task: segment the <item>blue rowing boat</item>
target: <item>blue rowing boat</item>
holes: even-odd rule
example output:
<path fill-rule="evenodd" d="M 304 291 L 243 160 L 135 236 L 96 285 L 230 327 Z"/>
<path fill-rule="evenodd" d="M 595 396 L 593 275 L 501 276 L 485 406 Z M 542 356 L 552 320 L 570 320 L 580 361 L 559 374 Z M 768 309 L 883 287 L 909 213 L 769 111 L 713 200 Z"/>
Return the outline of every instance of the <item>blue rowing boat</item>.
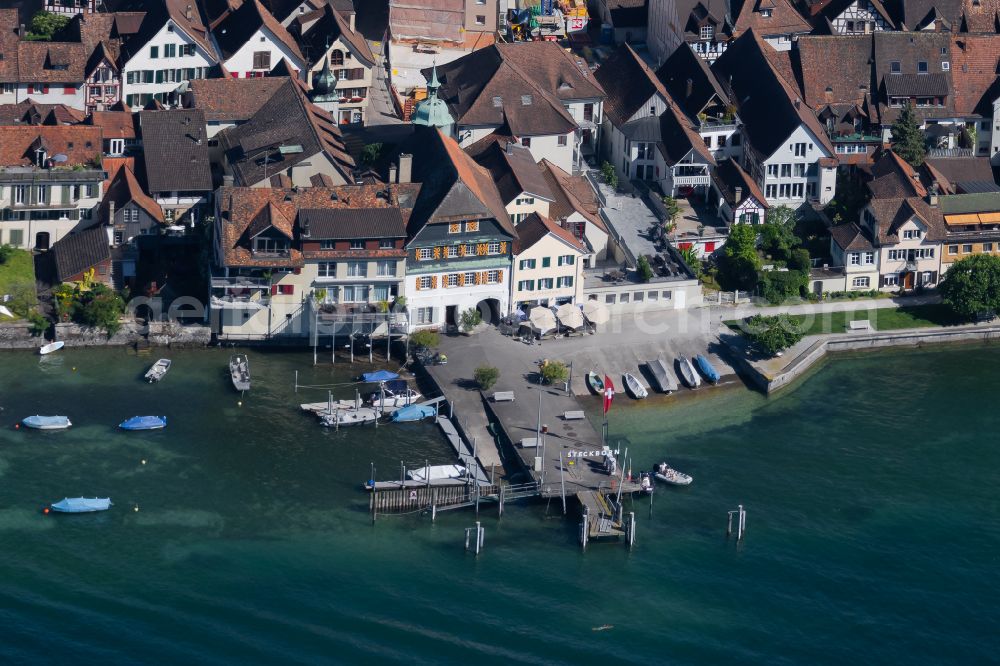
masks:
<path fill-rule="evenodd" d="M 700 370 L 710 382 L 714 384 L 718 383 L 720 376 L 719 374 L 705 356 L 699 354 L 694 358 Z"/>
<path fill-rule="evenodd" d="M 124 430 L 135 431 L 161 429 L 166 426 L 167 420 L 165 416 L 135 416 L 122 422 L 119 427 Z"/>
<path fill-rule="evenodd" d="M 51 504 L 48 508 L 52 511 L 62 513 L 83 513 L 105 511 L 109 509 L 112 505 L 110 498 L 84 498 L 65 498 L 58 502 Z"/>
<path fill-rule="evenodd" d="M 406 422 L 419 421 L 434 416 L 435 410 L 433 406 L 429 405 L 410 405 L 399 409 L 392 414 L 391 419 L 394 422 Z"/>
<path fill-rule="evenodd" d="M 390 371 L 382 370 L 361 374 L 361 381 L 368 383 L 376 383 L 398 379 L 399 379 L 399 375 Z"/>

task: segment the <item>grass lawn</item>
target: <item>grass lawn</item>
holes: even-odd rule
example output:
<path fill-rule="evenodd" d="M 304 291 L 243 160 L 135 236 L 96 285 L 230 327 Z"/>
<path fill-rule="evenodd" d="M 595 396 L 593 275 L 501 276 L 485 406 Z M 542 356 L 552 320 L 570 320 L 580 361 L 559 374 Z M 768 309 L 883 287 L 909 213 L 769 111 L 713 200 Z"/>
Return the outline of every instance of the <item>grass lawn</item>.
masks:
<path fill-rule="evenodd" d="M 19 284 L 29 284 L 33 294 L 35 286 L 34 263 L 32 253 L 22 250 L 15 250 L 5 263 L 0 264 L 0 302 L 5 294 L 13 294 L 15 286 Z M 16 310 L 12 304 L 8 303 L 9 308 Z M 12 321 L 6 317 L 2 317 L 1 320 Z"/>
<path fill-rule="evenodd" d="M 897 308 L 887 308 L 871 310 L 862 308 L 852 311 L 827 312 L 815 315 L 791 315 L 791 319 L 804 327 L 805 335 L 847 332 L 849 321 L 868 319 L 876 330 L 885 331 L 901 329 L 953 325 L 966 322 L 954 316 L 947 306 L 940 304 L 925 305 Z M 734 330 L 739 330 L 740 321 L 733 320 L 724 322 Z"/>

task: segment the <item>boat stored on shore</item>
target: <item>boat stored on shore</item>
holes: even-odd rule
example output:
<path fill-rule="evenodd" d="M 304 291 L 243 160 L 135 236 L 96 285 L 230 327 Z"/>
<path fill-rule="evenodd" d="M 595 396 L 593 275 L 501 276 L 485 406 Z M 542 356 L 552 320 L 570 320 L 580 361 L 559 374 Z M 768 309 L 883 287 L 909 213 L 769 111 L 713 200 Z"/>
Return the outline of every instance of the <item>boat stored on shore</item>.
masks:
<path fill-rule="evenodd" d="M 593 370 L 586 375 L 586 383 L 591 391 L 598 395 L 603 395 L 605 388 L 604 383 L 600 375 Z"/>
<path fill-rule="evenodd" d="M 30 428 L 44 430 L 57 430 L 69 428 L 72 424 L 70 420 L 67 416 L 52 415 L 52 416 L 33 415 L 22 419 L 22 425 Z"/>
<path fill-rule="evenodd" d="M 145 379 L 150 383 L 152 383 L 160 381 L 170 369 L 172 363 L 170 359 L 162 358 L 157 360 L 144 375 Z"/>
<path fill-rule="evenodd" d="M 653 379 L 654 388 L 663 393 L 670 393 L 677 390 L 678 384 L 673 374 L 662 359 L 654 359 L 656 360 L 647 361 L 646 365 Z"/>
<path fill-rule="evenodd" d="M 167 420 L 166 416 L 135 416 L 125 420 L 119 424 L 119 429 L 131 431 L 137 431 L 161 429 L 167 425 Z"/>
<path fill-rule="evenodd" d="M 53 503 L 45 509 L 45 514 L 50 511 L 60 513 L 84 513 L 104 511 L 108 510 L 112 505 L 110 498 L 65 498 L 59 502 Z"/>
<path fill-rule="evenodd" d="M 248 359 L 246 355 L 240 354 L 230 356 L 229 367 L 230 374 L 234 388 L 238 391 L 246 391 L 250 389 L 251 379 Z"/>
<path fill-rule="evenodd" d="M 701 384 L 701 379 L 691 362 L 687 357 L 682 356 L 677 359 L 678 373 L 688 387 L 692 389 L 697 389 Z"/>
<path fill-rule="evenodd" d="M 693 480 L 691 476 L 680 472 L 672 468 L 666 462 L 662 462 L 657 465 L 655 476 L 659 480 L 672 485 L 690 485 Z"/>
<path fill-rule="evenodd" d="M 711 363 L 704 355 L 698 354 L 695 358 L 699 369 L 712 384 L 717 384 L 721 376 Z"/>
<path fill-rule="evenodd" d="M 639 380 L 639 379 L 630 373 L 623 373 L 623 380 L 626 388 L 633 397 L 638 400 L 645 399 L 648 395 L 648 391 Z"/>

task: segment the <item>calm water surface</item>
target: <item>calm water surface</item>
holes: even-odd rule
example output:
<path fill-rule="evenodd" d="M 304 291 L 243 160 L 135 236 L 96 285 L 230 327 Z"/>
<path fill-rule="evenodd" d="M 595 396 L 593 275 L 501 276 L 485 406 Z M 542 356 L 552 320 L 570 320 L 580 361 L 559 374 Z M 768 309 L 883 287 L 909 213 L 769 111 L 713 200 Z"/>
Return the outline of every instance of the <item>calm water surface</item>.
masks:
<path fill-rule="evenodd" d="M 475 522 L 471 512 L 446 513 L 433 525 L 426 516 L 388 517 L 371 527 L 365 494 L 357 490 L 374 460 L 384 478 L 406 462 L 451 462 L 433 427 L 420 423 L 329 433 L 298 411 L 297 402 L 323 399 L 322 392 L 293 394 L 294 369 L 304 384 L 347 381 L 347 366 L 313 368 L 307 353 L 250 353 L 255 387 L 240 406 L 225 374 L 228 351 L 173 352 L 174 367 L 160 385 L 144 385 L 140 377 L 153 359 L 115 350 L 67 350 L 44 360 L 25 353 L 0 354 L 0 658 L 3 663 L 266 663 L 453 662 L 574 664 L 642 660 L 648 663 L 972 663 L 996 661 L 1000 546 L 999 352 L 996 346 L 838 358 L 791 391 L 770 400 L 744 390 L 702 392 L 698 399 L 615 405 L 611 430 L 645 466 L 664 456 L 696 479 L 689 489 L 661 489 L 652 505 L 637 499 L 638 546 L 593 545 L 582 555 L 575 541 L 575 520 L 564 520 L 556 505 L 511 506 L 500 523 L 491 507 L 483 513 L 487 549 L 479 559 L 463 553 L 463 528 Z M 45 517 L 39 507 L 67 495 L 112 496 L 116 507 L 105 514 Z M 76 425 L 67 432 L 13 430 L 18 419 L 34 413 L 68 414 Z M 115 424 L 135 414 L 164 414 L 170 426 L 157 433 L 118 433 Z M 739 548 L 725 539 L 726 512 L 741 501 L 748 506 L 748 536 Z"/>

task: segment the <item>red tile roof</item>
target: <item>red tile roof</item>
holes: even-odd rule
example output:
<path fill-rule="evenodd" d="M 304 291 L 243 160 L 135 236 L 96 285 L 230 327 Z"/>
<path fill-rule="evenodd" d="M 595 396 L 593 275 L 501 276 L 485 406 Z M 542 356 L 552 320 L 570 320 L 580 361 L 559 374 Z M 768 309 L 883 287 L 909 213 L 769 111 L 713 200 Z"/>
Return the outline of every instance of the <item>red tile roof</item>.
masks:
<path fill-rule="evenodd" d="M 525 251 L 550 234 L 558 238 L 580 253 L 586 254 L 588 250 L 573 234 L 548 218 L 537 213 L 532 213 L 517 225 L 517 237 L 514 243 L 514 251 L 515 255 Z"/>
<path fill-rule="evenodd" d="M 52 126 L 43 125 L 39 126 L 0 126 L 0 166 L 29 166 L 34 164 L 35 145 L 43 146 L 49 156 L 63 154 L 68 157 L 67 161 L 60 163 L 59 167 L 68 167 L 101 164 L 102 132 L 101 128 L 82 125 L 64 125 Z"/>
<path fill-rule="evenodd" d="M 950 70 L 952 78 L 955 112 L 961 115 L 977 113 L 992 116 L 992 98 L 1000 96 L 994 86 L 997 82 L 1000 63 L 1000 36 L 995 34 L 985 35 L 960 34 L 952 35 L 951 62 Z M 990 99 L 984 99 L 987 91 L 991 91 Z"/>

